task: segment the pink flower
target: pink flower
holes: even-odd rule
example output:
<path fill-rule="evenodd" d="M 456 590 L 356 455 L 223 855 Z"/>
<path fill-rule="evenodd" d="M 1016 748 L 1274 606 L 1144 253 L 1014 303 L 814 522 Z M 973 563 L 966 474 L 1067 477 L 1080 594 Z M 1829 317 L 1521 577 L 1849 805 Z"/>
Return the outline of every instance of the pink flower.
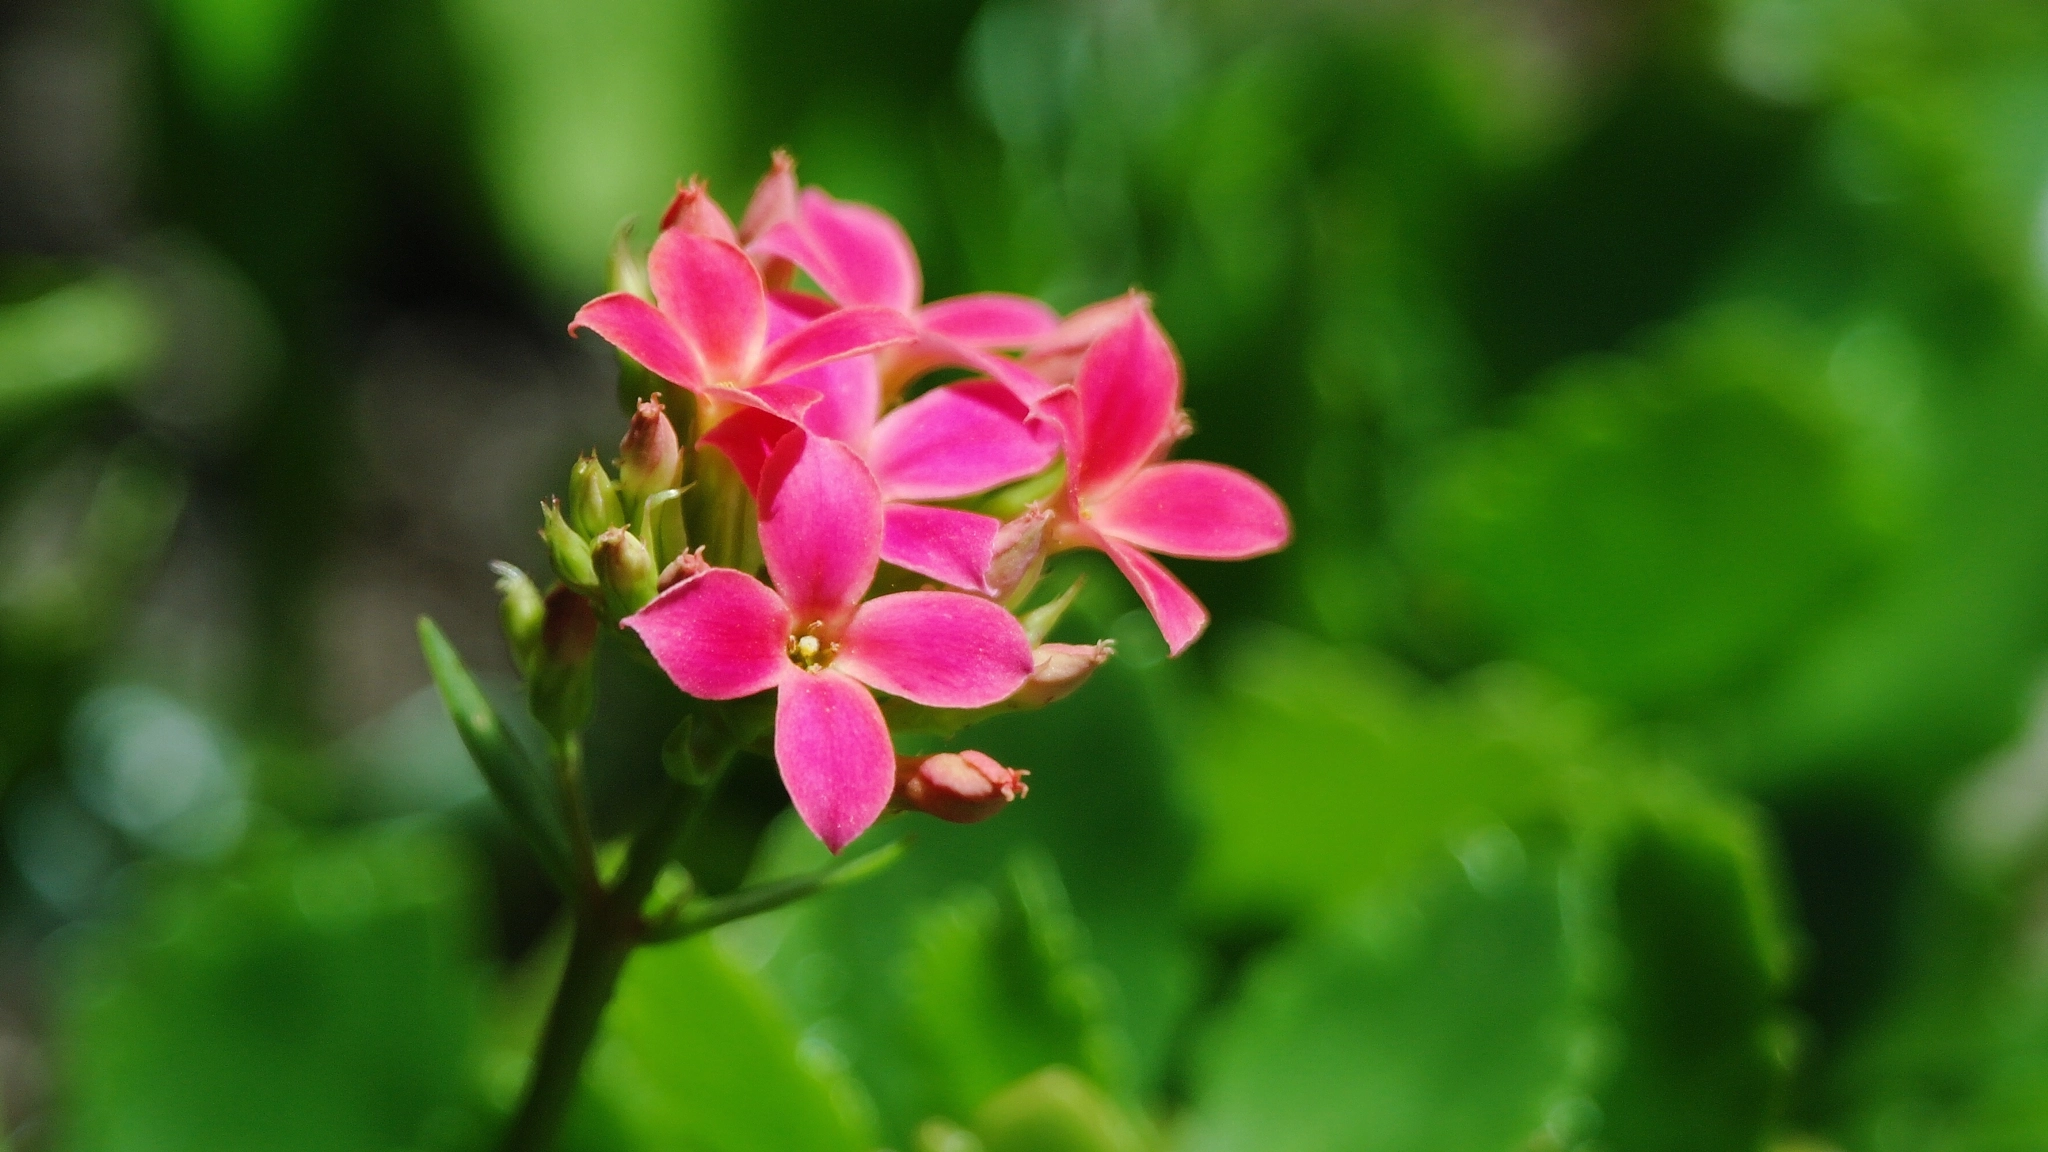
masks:
<path fill-rule="evenodd" d="M 1241 471 L 1212 463 L 1162 460 L 1184 427 L 1181 410 L 1182 374 L 1176 354 L 1143 299 L 1095 341 L 1081 359 L 1073 382 L 1047 395 L 1039 407 L 1063 426 L 1069 478 L 1053 536 L 1059 547 L 1088 546 L 1104 551 L 1134 586 L 1176 656 L 1207 627 L 1207 609 L 1151 553 L 1203 559 L 1244 559 L 1282 549 L 1292 535 L 1286 508 L 1269 488 Z"/>
<path fill-rule="evenodd" d="M 878 372 L 872 357 L 857 357 L 822 366 L 795 380 L 823 396 L 801 416 L 804 429 L 847 445 L 863 458 L 877 482 L 884 505 L 883 560 L 956 587 L 993 594 L 987 579 L 1001 525 L 994 517 L 921 503 L 961 499 L 1036 473 L 1050 465 L 1059 448 L 1056 432 L 1030 416 L 1010 390 L 990 380 L 977 380 L 938 387 L 883 416 Z M 758 410 L 724 421 L 702 437 L 729 457 L 752 489 L 769 452 L 791 425 Z"/>
<path fill-rule="evenodd" d="M 785 260 L 804 270 L 839 305 L 850 308 L 877 306 L 894 309 L 916 323 L 917 341 L 890 349 L 881 358 L 883 383 L 892 393 L 918 374 L 942 365 L 961 365 L 1005 378 L 1012 362 L 987 354 L 988 349 L 1022 347 L 1055 329 L 1059 316 L 1038 300 L 1005 293 L 977 293 L 924 304 L 921 270 L 913 245 L 895 219 L 868 205 L 836 200 L 818 188 L 803 190 L 794 213 L 750 239 L 749 250 L 760 260 Z M 772 194 L 783 198 L 794 185 L 793 175 L 785 188 Z M 1030 380 L 1020 373 L 1020 382 L 1028 389 Z"/>
<path fill-rule="evenodd" d="M 705 699 L 733 699 L 772 689 L 777 691 L 775 752 L 786 787 L 800 816 L 834 853 L 840 850 L 882 814 L 895 787 L 895 761 L 887 727 L 871 689 L 935 707 L 981 707 L 1006 698 L 1025 682 L 1034 667 L 1028 638 L 1018 621 L 992 602 L 960 593 L 919 591 L 860 601 L 877 571 L 883 533 L 881 493 L 867 469 L 845 445 L 795 430 L 784 437 L 764 463 L 759 480 L 760 540 L 773 588 L 735 569 L 713 569 L 675 585 L 623 622 L 638 633 L 665 672 L 685 693 Z"/>
<path fill-rule="evenodd" d="M 677 222 L 658 236 L 648 257 L 648 277 L 655 303 L 621 291 L 592 300 L 579 311 L 569 329 L 590 328 L 654 373 L 709 400 L 757 408 L 793 419 L 818 398 L 817 392 L 789 382 L 788 378 L 818 365 L 915 339 L 917 328 L 893 310 L 879 307 L 840 308 L 768 342 L 769 307 L 761 276 L 745 253 L 734 242 L 690 230 L 724 216 L 693 184 L 670 210 Z"/>

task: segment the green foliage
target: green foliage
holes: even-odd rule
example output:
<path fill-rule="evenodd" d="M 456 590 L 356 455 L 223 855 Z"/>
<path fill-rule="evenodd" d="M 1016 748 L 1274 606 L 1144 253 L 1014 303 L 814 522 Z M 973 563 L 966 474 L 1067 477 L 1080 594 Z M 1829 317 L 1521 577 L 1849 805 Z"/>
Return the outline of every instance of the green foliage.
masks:
<path fill-rule="evenodd" d="M 224 873 L 155 878 L 138 919 L 89 942 L 73 968 L 64 1002 L 65 1147 L 82 1152 L 141 1150 L 362 1152 L 399 1147 L 460 1147 L 477 1137 L 481 1124 L 471 1092 L 469 1062 L 484 979 L 471 924 L 474 895 L 464 862 L 447 844 L 418 834 L 366 833 L 326 842 L 270 845 Z"/>
<path fill-rule="evenodd" d="M 980 1109 L 973 1128 L 987 1152 L 1146 1152 L 1151 1144 L 1121 1108 L 1087 1079 L 1066 1068 L 1053 1066 L 1034 1073 L 990 1098 Z"/>
<path fill-rule="evenodd" d="M 164 336 L 161 319 L 141 288 L 129 276 L 108 272 L 71 283 L 30 300 L 0 307 L 0 417 L 58 399 L 131 385 L 159 356 Z"/>
<path fill-rule="evenodd" d="M 1062 1063 L 1083 1070 L 1098 1084 L 1116 1085 L 1123 1081 L 1128 1054 L 1105 1016 L 1107 992 L 1088 959 L 1056 872 L 1042 857 L 1026 856 L 1014 860 L 998 896 L 975 890 L 923 913 L 915 924 L 903 974 L 912 1024 L 927 1073 L 938 1089 L 941 1112 L 967 1118 L 1006 1085 L 1043 1066 Z"/>
<path fill-rule="evenodd" d="M 867 1152 L 873 1145 L 857 1092 L 840 1068 L 814 1057 L 764 983 L 732 961 L 708 936 L 640 951 L 631 961 L 608 1017 L 606 1037 L 592 1064 L 593 1086 L 614 1110 L 637 1147 L 702 1149 L 706 1152 L 742 1152 L 762 1148 L 804 1152 Z"/>

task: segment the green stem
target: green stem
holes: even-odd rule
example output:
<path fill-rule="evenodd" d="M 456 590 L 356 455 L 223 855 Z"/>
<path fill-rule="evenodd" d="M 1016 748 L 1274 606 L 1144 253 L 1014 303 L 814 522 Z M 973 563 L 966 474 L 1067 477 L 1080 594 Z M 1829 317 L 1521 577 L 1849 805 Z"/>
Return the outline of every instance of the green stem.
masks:
<path fill-rule="evenodd" d="M 571 846 L 572 860 L 582 903 L 586 905 L 597 902 L 602 896 L 602 882 L 597 869 L 594 841 L 582 784 L 582 743 L 580 737 L 573 734 L 555 742 L 553 757 L 561 810 L 564 814 Z"/>
<path fill-rule="evenodd" d="M 578 909 L 569 953 L 523 1096 L 502 1145 L 503 1152 L 545 1152 L 553 1146 L 579 1085 L 582 1065 L 631 951 L 642 939 L 641 907 L 694 813 L 706 806 L 693 803 L 696 793 L 679 785 L 666 786 L 655 813 L 632 843 L 625 868 L 613 889 Z"/>

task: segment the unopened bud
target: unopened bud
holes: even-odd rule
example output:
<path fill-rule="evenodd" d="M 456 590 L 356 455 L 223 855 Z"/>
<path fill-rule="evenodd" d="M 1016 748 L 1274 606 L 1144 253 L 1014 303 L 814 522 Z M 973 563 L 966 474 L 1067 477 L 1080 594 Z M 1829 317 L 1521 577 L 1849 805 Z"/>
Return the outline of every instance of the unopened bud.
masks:
<path fill-rule="evenodd" d="M 646 271 L 643 263 L 630 244 L 631 221 L 620 226 L 614 235 L 608 261 L 607 278 L 609 291 L 627 293 L 652 302 L 652 295 Z"/>
<path fill-rule="evenodd" d="M 591 557 L 598 583 L 604 594 L 608 611 L 615 616 L 629 615 L 650 601 L 656 593 L 658 572 L 646 548 L 637 537 L 621 527 L 605 530 L 592 544 Z"/>
<path fill-rule="evenodd" d="M 578 533 L 591 542 L 607 529 L 624 524 L 623 510 L 615 484 L 595 455 L 586 453 L 578 459 L 570 475 L 568 520 Z"/>
<path fill-rule="evenodd" d="M 682 455 L 679 440 L 658 395 L 638 403 L 620 447 L 618 488 L 624 507 L 638 513 L 649 496 L 678 486 L 681 477 Z"/>
<path fill-rule="evenodd" d="M 565 583 L 581 589 L 594 589 L 597 583 L 588 542 L 567 523 L 562 514 L 559 503 L 552 500 L 543 504 L 543 524 L 541 535 L 548 549 L 555 572 Z"/>
<path fill-rule="evenodd" d="M 675 584 L 710 570 L 711 566 L 705 559 L 701 545 L 697 550 L 680 554 L 662 568 L 657 581 L 659 589 L 665 590 Z"/>
<path fill-rule="evenodd" d="M 1042 707 L 1067 697 L 1084 684 L 1094 672 L 1115 653 L 1114 640 L 1102 640 L 1093 645 L 1041 644 L 1034 649 L 1034 668 L 1024 685 L 1002 703 L 1011 710 L 1027 710 Z"/>
<path fill-rule="evenodd" d="M 757 186 L 743 215 L 738 234 L 741 244 L 751 244 L 777 225 L 796 220 L 799 209 L 799 195 L 793 158 L 785 151 L 777 150 L 772 156 L 770 169 Z"/>
<path fill-rule="evenodd" d="M 677 192 L 661 218 L 660 225 L 662 232 L 677 227 L 688 233 L 737 244 L 738 238 L 730 221 L 723 210 L 710 195 L 707 184 L 699 177 L 694 176 L 686 183 L 679 183 Z"/>
<path fill-rule="evenodd" d="M 545 611 L 542 596 L 533 582 L 520 568 L 503 561 L 495 561 L 491 566 L 497 577 L 496 588 L 501 597 L 501 623 L 516 667 L 523 676 L 530 673 L 538 654 Z"/>
<path fill-rule="evenodd" d="M 559 585 L 544 598 L 544 616 L 536 658 L 528 679 L 529 705 L 536 720 L 557 740 L 579 731 L 590 717 L 593 695 L 591 670 L 599 623 L 592 604 L 581 594 Z"/>
<path fill-rule="evenodd" d="M 985 579 L 989 590 L 997 599 L 1006 599 L 1014 593 L 1028 593 L 1026 581 L 1042 568 L 1045 529 L 1052 516 L 1050 509 L 1034 508 L 1005 523 L 998 532 L 994 544 L 994 556 Z"/>
<path fill-rule="evenodd" d="M 1006 768 L 984 753 L 972 750 L 956 753 L 940 753 L 919 757 L 898 757 L 897 786 L 891 805 L 895 809 L 921 811 L 950 822 L 965 824 L 986 820 L 1029 791 L 1023 779 L 1029 772 Z"/>

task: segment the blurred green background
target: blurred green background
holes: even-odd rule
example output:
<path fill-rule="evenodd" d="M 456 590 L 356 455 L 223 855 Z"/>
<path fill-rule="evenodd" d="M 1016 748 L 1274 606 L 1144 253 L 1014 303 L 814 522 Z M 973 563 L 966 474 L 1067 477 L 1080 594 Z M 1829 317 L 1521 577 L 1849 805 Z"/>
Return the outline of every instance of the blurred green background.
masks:
<path fill-rule="evenodd" d="M 972 829 L 904 816 L 868 837 L 918 836 L 908 860 L 876 880 L 634 962 L 568 1137 L 575 1149 L 845 1152 L 2008 1150 L 2048 1148 L 2048 10 L 2032 0 L 134 0 L 16 0 L 0 12 L 0 1108 L 17 1149 L 482 1149 L 516 1089 L 559 942 L 548 885 L 489 805 L 427 685 L 411 626 L 426 611 L 510 693 L 486 561 L 545 568 L 533 516 L 576 452 L 619 436 L 608 349 L 564 334 L 624 216 L 651 222 L 678 177 L 699 171 L 736 208 L 777 145 L 796 152 L 804 179 L 894 212 L 919 245 L 932 295 L 1006 288 L 1072 307 L 1142 284 L 1186 357 L 1195 454 L 1251 469 L 1288 498 L 1300 531 L 1291 551 L 1249 564 L 1179 566 L 1218 618 L 1207 641 L 1173 664 L 1127 589 L 1099 565 L 1065 639 L 1119 638 L 1122 654 L 1073 701 L 969 732 L 971 743 L 1032 772 L 1030 799 Z M 664 686 L 622 664 L 605 672 L 591 767 L 616 828 L 665 731 Z M 722 804 L 713 889 L 816 862 L 764 764 Z"/>

